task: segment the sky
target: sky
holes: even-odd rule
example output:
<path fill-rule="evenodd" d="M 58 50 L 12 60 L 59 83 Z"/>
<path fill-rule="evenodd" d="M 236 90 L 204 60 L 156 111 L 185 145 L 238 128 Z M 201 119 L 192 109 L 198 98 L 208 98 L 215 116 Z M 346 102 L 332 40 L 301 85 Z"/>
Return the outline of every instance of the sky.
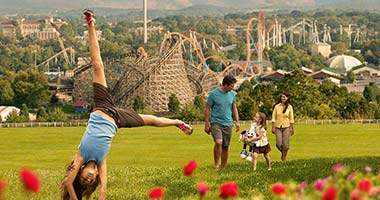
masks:
<path fill-rule="evenodd" d="M 319 6 L 321 5 L 327 8 L 330 7 L 324 5 L 333 5 L 338 8 L 343 8 L 347 7 L 352 8 L 356 8 L 365 7 L 373 9 L 380 9 L 380 0 L 147 0 L 148 4 L 148 9 L 182 9 L 193 5 L 206 4 L 230 8 L 252 8 L 263 7 L 270 8 L 274 7 L 278 8 L 290 6 L 290 7 Z M 67 9 L 102 7 L 121 8 L 126 8 L 131 9 L 142 8 L 143 0 L 0 0 L 0 9 L 14 8 L 44 8 Z"/>

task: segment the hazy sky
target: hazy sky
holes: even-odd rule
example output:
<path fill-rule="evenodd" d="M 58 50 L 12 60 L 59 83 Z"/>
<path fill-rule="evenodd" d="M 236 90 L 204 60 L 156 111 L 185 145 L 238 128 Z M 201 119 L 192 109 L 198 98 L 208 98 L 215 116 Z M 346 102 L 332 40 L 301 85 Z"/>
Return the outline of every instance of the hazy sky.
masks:
<path fill-rule="evenodd" d="M 204 4 L 208 4 L 230 8 L 238 8 L 271 7 L 296 7 L 315 6 L 330 7 L 327 5 L 335 4 L 334 6 L 338 8 L 362 8 L 366 7 L 372 9 L 380 9 L 380 0 L 147 0 L 148 4 L 148 9 L 179 9 L 195 5 Z M 86 8 L 101 7 L 124 8 L 142 8 L 143 0 L 0 0 L 0 9 L 13 8 L 35 8 L 74 9 L 88 7 Z"/>

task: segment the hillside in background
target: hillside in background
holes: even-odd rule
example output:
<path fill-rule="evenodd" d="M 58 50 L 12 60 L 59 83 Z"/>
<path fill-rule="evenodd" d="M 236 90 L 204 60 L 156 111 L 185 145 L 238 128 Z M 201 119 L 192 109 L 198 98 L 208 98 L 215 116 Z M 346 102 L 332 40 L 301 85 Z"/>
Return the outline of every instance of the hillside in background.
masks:
<path fill-rule="evenodd" d="M 359 10 L 380 11 L 380 0 L 363 0 L 359 1 L 355 0 L 232 0 L 148 0 L 148 15 L 150 19 L 161 17 L 176 15 L 193 16 L 216 15 L 224 15 L 232 13 L 244 13 L 251 12 L 258 9 L 274 10 L 278 11 L 283 10 L 299 10 L 322 9 L 327 9 L 344 11 L 351 10 Z M 81 10 L 84 8 L 89 8 L 94 10 L 98 16 L 110 16 L 121 17 L 128 20 L 142 19 L 142 0 L 106 0 L 72 0 L 16 0 L 0 0 L 0 20 L 4 16 L 14 16 L 18 15 L 31 16 L 44 16 L 49 15 L 61 17 L 67 17 L 71 18 L 81 17 Z"/>
<path fill-rule="evenodd" d="M 239 9 L 276 8 L 276 9 L 283 8 L 294 8 L 313 7 L 336 8 L 372 9 L 380 9 L 380 0 L 363 0 L 359 1 L 355 0 L 232 0 L 157 0 L 148 0 L 148 9 L 165 9 L 176 10 L 197 5 L 210 5 L 235 9 Z M 14 9 L 37 8 L 73 9 L 87 7 L 103 7 L 127 9 L 134 9 L 142 7 L 142 0 L 64 0 L 66 1 L 58 0 L 0 0 L 0 9 Z"/>

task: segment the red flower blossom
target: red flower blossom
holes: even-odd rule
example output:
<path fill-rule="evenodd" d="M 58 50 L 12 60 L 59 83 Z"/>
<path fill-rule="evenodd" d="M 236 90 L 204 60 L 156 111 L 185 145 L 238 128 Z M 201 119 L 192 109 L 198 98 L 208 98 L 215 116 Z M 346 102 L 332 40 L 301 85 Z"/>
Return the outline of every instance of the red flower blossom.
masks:
<path fill-rule="evenodd" d="M 368 192 L 371 188 L 371 182 L 367 179 L 362 179 L 364 180 L 360 180 L 358 184 L 358 188 L 359 190 Z"/>
<path fill-rule="evenodd" d="M 356 176 L 356 173 L 354 172 L 350 174 L 347 178 L 348 181 L 352 181 Z"/>
<path fill-rule="evenodd" d="M 197 166 L 197 164 L 195 160 L 192 160 L 190 161 L 184 166 L 183 171 L 184 175 L 187 176 L 191 176 L 192 174 L 195 170 Z"/>
<path fill-rule="evenodd" d="M 324 187 L 327 182 L 327 181 L 323 179 L 324 180 L 319 179 L 313 184 L 315 185 L 313 185 L 315 189 L 320 191 L 323 190 Z"/>
<path fill-rule="evenodd" d="M 337 196 L 337 189 L 333 186 L 332 186 L 328 188 L 323 195 L 323 200 L 335 200 Z"/>
<path fill-rule="evenodd" d="M 229 182 L 227 182 L 221 185 L 220 190 L 220 197 L 224 198 L 225 199 L 229 198 L 230 197 L 237 197 L 238 195 L 238 188 L 235 182 L 231 181 Z"/>
<path fill-rule="evenodd" d="M 376 197 L 377 193 L 378 195 L 379 189 L 375 187 L 372 187 L 369 191 L 369 193 L 368 193 L 370 197 Z"/>
<path fill-rule="evenodd" d="M 23 183 L 25 189 L 26 189 L 31 192 L 36 193 L 38 193 L 40 189 L 40 183 L 39 178 L 35 175 L 33 171 L 29 170 L 30 169 L 22 168 L 20 172 L 20 177 Z"/>
<path fill-rule="evenodd" d="M 273 193 L 278 194 L 276 195 L 286 194 L 286 187 L 280 183 L 277 183 L 273 185 L 271 189 Z"/>
<path fill-rule="evenodd" d="M 304 191 L 304 189 L 307 185 L 307 182 L 304 181 L 300 183 L 296 190 L 298 196 L 301 196 Z"/>
<path fill-rule="evenodd" d="M 5 190 L 6 186 L 7 186 L 7 182 L 3 180 L 0 180 L 0 193 Z"/>
<path fill-rule="evenodd" d="M 366 166 L 365 168 L 364 166 L 364 171 L 366 174 L 371 172 L 372 170 L 372 168 L 368 166 Z"/>
<path fill-rule="evenodd" d="M 204 183 L 199 183 L 197 186 L 198 190 L 200 194 L 200 195 L 204 195 L 205 194 L 210 190 L 210 186 L 209 186 Z"/>
<path fill-rule="evenodd" d="M 341 163 L 339 163 L 334 166 L 333 167 L 333 171 L 335 172 L 339 172 L 343 170 L 343 164 Z"/>
<path fill-rule="evenodd" d="M 152 199 L 156 199 L 161 198 L 163 197 L 165 193 L 163 188 L 157 187 L 156 188 L 152 188 L 152 190 L 150 192 L 149 197 Z"/>
<path fill-rule="evenodd" d="M 356 189 L 352 191 L 350 196 L 351 198 L 351 200 L 363 200 L 363 199 L 360 195 L 360 191 L 357 189 Z"/>

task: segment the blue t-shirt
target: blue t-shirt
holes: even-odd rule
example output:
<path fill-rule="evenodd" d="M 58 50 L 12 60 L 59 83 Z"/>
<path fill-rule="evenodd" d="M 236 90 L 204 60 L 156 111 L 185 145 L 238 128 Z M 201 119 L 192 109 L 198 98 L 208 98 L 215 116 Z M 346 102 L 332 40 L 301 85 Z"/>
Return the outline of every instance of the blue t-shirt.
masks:
<path fill-rule="evenodd" d="M 109 120 L 103 116 L 99 114 L 95 113 L 91 113 L 86 130 L 82 138 L 79 148 L 80 152 L 81 152 L 84 163 L 86 163 L 91 160 L 95 161 L 98 165 L 102 162 L 107 155 L 109 151 L 113 136 L 114 136 L 117 130 L 117 126 Z"/>
<path fill-rule="evenodd" d="M 231 91 L 227 92 L 228 93 L 222 92 L 220 88 L 216 88 L 210 92 L 207 100 L 207 104 L 211 106 L 211 115 L 210 122 L 212 123 L 216 123 L 220 124 L 224 126 L 233 126 L 232 106 L 235 104 L 236 100 L 235 94 Z"/>

